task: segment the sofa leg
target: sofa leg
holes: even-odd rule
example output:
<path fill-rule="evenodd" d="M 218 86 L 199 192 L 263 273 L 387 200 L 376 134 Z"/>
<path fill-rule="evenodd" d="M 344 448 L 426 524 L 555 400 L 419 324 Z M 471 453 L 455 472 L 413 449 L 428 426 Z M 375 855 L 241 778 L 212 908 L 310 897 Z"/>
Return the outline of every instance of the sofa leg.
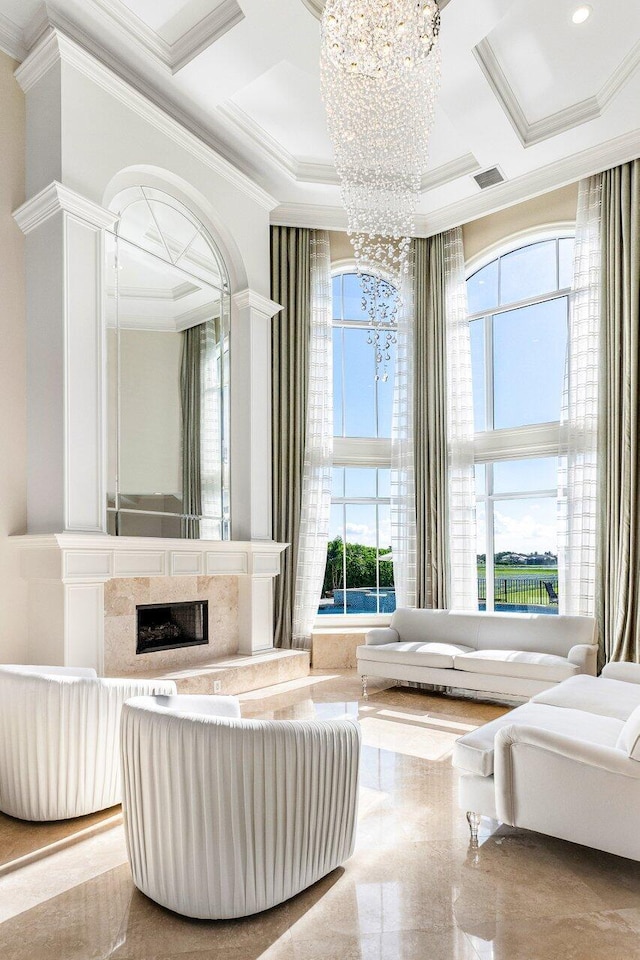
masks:
<path fill-rule="evenodd" d="M 361 679 L 362 683 L 362 695 L 364 700 L 368 700 L 368 691 L 367 686 L 368 678 L 366 675 L 362 675 Z"/>
<path fill-rule="evenodd" d="M 467 811 L 466 816 L 470 830 L 471 840 L 471 845 L 476 848 L 478 844 L 478 832 L 481 820 L 480 815 L 472 811 Z"/>

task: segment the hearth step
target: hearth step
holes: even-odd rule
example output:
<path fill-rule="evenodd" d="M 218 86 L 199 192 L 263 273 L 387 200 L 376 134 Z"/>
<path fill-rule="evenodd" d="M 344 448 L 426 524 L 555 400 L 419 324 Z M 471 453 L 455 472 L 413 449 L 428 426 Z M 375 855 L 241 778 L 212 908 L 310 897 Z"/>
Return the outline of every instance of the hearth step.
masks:
<path fill-rule="evenodd" d="M 182 669 L 168 669 L 137 673 L 128 675 L 137 678 L 169 679 L 175 681 L 179 693 L 190 694 L 238 694 L 309 676 L 310 657 L 307 651 L 277 649 L 249 656 L 237 655 L 213 659 L 207 663 L 198 664 Z M 216 681 L 220 683 L 220 689 L 213 688 Z"/>

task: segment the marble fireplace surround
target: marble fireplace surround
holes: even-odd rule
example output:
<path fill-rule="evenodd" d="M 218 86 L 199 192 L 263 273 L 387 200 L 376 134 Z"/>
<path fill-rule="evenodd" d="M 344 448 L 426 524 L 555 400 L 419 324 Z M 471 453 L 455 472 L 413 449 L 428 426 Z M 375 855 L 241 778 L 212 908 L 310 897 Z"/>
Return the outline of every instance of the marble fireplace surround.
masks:
<path fill-rule="evenodd" d="M 29 630 L 28 649 L 30 662 L 94 667 L 100 675 L 140 672 L 168 667 L 192 665 L 226 655 L 259 653 L 273 648 L 273 580 L 280 572 L 280 556 L 287 545 L 268 541 L 215 541 L 159 539 L 66 533 L 12 537 L 21 574 L 29 583 Z M 209 645 L 135 656 L 135 603 L 158 603 L 194 599 L 209 599 Z"/>

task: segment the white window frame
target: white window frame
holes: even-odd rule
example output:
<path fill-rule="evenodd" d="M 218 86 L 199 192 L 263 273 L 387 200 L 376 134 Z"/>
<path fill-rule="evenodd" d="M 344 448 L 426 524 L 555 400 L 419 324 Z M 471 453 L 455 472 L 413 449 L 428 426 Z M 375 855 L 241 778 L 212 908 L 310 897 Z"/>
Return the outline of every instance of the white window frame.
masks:
<path fill-rule="evenodd" d="M 391 438 L 369 438 L 334 436 L 333 468 L 348 467 L 391 469 Z M 391 614 L 316 614 L 314 629 L 319 632 L 323 627 L 328 628 L 343 627 L 345 631 L 376 626 L 386 626 L 390 622 Z M 331 278 L 338 276 L 357 272 L 355 260 L 349 259 L 342 259 L 332 263 Z M 332 498 L 332 506 L 337 503 L 382 504 L 390 503 L 390 498 Z M 370 326 L 366 321 L 349 321 L 349 329 L 361 328 L 366 329 Z M 343 326 L 343 321 L 334 321 L 334 326 Z"/>
<path fill-rule="evenodd" d="M 528 491 L 520 493 L 493 494 L 493 464 L 500 461 L 524 460 L 560 456 L 561 444 L 561 423 L 557 421 L 512 428 L 491 429 L 476 432 L 474 439 L 474 463 L 485 465 L 485 489 L 483 494 L 476 494 L 476 503 L 485 502 L 485 544 L 486 612 L 493 611 L 495 597 L 493 508 L 496 500 L 513 499 L 528 499 L 557 496 L 557 491 Z M 575 236 L 575 221 L 563 221 L 556 223 L 520 231 L 490 246 L 466 262 L 466 280 L 495 260 L 524 247 L 549 240 L 558 240 Z M 566 296 L 570 306 L 571 287 L 559 289 L 551 294 L 545 294 L 467 315 L 469 323 L 480 318 L 491 317 L 523 307 Z M 492 323 L 485 326 L 485 373 L 487 380 L 485 384 L 485 422 L 492 422 L 488 405 L 493 392 Z"/>

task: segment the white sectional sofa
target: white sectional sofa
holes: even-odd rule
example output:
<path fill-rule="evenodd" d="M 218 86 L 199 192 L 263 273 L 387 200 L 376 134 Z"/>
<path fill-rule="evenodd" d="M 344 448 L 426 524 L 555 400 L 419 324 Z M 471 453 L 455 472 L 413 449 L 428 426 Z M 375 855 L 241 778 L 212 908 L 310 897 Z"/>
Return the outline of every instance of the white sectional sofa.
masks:
<path fill-rule="evenodd" d="M 640 834 L 637 828 L 640 805 L 640 664 L 609 664 L 600 677 L 576 676 L 534 697 L 532 701 L 462 737 L 454 746 L 453 765 L 460 770 L 459 804 L 467 813 L 474 841 L 481 816 L 640 861 Z"/>
<path fill-rule="evenodd" d="M 371 676 L 416 682 L 518 698 L 528 698 L 577 674 L 596 675 L 598 642 L 594 618 L 552 615 L 467 612 L 401 608 L 394 611 L 389 628 L 374 628 L 366 635 L 366 643 L 357 648 L 357 664 L 366 692 L 366 677 Z"/>

